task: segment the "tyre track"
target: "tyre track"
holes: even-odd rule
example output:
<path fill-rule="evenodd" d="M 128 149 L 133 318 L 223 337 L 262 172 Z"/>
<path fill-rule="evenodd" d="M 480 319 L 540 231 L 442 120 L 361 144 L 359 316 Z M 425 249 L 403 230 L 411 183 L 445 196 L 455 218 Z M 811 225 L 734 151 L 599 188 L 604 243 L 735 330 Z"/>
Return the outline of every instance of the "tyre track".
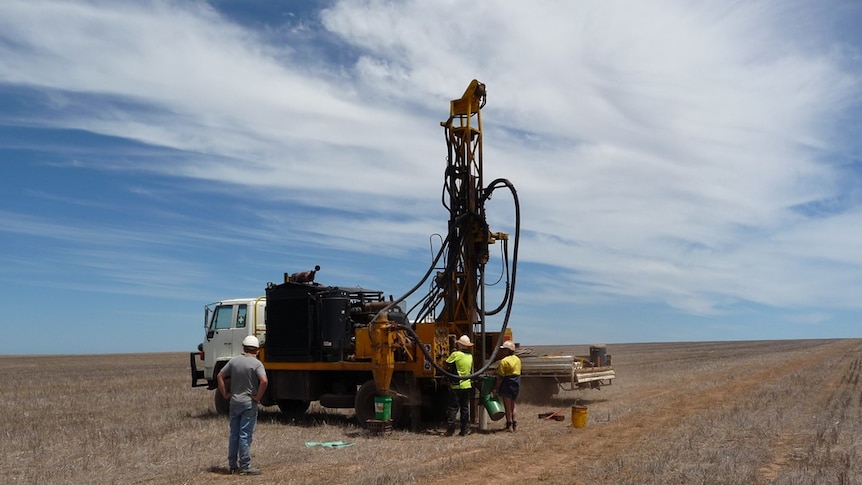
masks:
<path fill-rule="evenodd" d="M 461 482 L 471 484 L 519 481 L 543 477 L 552 481 L 554 476 L 548 474 L 549 464 L 560 464 L 558 472 L 569 483 L 578 483 L 577 469 L 587 463 L 593 463 L 623 455 L 630 448 L 647 444 L 651 439 L 659 440 L 685 419 L 709 412 L 717 402 L 740 399 L 759 390 L 763 385 L 785 379 L 801 368 L 820 365 L 838 353 L 845 355 L 858 350 L 859 341 L 840 341 L 833 344 L 817 347 L 814 352 L 794 352 L 762 365 L 747 365 L 742 373 L 739 367 L 730 367 L 711 372 L 701 373 L 673 382 L 670 388 L 664 382 L 653 391 L 643 394 L 621 396 L 621 400 L 641 403 L 640 409 L 604 425 L 585 428 L 581 432 L 558 436 L 556 440 L 531 444 L 529 452 L 521 453 L 513 451 L 508 461 L 518 464 L 516 468 L 500 466 L 496 453 L 489 449 L 483 451 L 479 460 L 471 459 L 471 468 L 477 472 Z M 793 449 L 793 440 L 789 437 L 780 438 L 776 442 L 780 449 Z M 771 460 L 778 469 L 787 461 L 789 454 L 785 451 Z M 859 364 L 853 363 L 851 375 L 834 378 L 858 381 Z M 429 483 L 448 483 L 450 477 Z M 833 404 L 833 409 L 839 409 L 841 404 Z M 583 447 L 582 443 L 589 443 L 590 447 Z"/>

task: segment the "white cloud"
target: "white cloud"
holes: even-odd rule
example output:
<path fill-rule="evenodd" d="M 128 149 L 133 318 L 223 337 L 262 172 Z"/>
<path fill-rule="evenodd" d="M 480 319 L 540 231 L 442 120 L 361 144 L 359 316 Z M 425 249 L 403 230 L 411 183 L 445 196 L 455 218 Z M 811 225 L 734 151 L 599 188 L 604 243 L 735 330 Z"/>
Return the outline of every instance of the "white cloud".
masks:
<path fill-rule="evenodd" d="M 299 43 L 280 45 L 236 24 L 202 3 L 146 2 L 65 2 L 8 0 L 0 8 L 0 83 L 45 91 L 45 108 L 32 115 L 31 124 L 80 129 L 176 150 L 177 156 L 133 168 L 244 187 L 265 202 L 328 212 L 277 216 L 265 209 L 252 232 L 258 241 L 289 240 L 302 245 L 316 239 L 331 250 L 383 250 L 399 258 L 446 222 L 438 204 L 446 152 L 439 123 L 472 77 L 488 83 L 488 104 L 484 111 L 486 180 L 505 176 L 517 186 L 523 208 L 522 262 L 552 266 L 587 296 L 529 289 L 555 298 L 659 302 L 695 315 L 717 314 L 742 301 L 784 307 L 829 305 L 857 309 L 862 288 L 858 196 L 851 190 L 860 175 L 841 160 L 858 158 L 858 149 L 835 128 L 859 106 L 861 90 L 857 45 L 837 44 L 828 27 L 829 9 L 800 2 L 704 3 L 655 2 L 631 4 L 564 2 L 337 2 L 317 19 L 298 19 L 294 33 L 313 31 L 346 48 L 335 64 L 301 55 Z M 492 221 L 511 231 L 510 206 L 502 192 L 493 202 Z M 38 220 L 16 230 L 40 231 Z M 829 208 L 821 212 L 803 210 L 809 206 Z"/>

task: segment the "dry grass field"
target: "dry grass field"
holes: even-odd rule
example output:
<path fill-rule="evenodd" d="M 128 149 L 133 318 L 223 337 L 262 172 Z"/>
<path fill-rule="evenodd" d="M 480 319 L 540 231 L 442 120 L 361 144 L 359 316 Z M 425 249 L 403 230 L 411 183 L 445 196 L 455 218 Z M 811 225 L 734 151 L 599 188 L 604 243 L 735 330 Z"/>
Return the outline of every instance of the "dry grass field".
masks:
<path fill-rule="evenodd" d="M 0 421 L 0 466 L 4 483 L 204 483 L 365 484 L 442 483 L 643 484 L 862 484 L 862 340 L 792 341 L 649 344 L 620 344 L 608 346 L 618 375 L 613 385 L 599 391 L 566 392 L 549 403 L 519 405 L 518 433 L 501 433 L 502 422 L 492 423 L 492 432 L 443 439 L 430 429 L 418 434 L 399 430 L 386 437 L 372 437 L 353 422 L 351 413 L 326 412 L 312 405 L 312 415 L 300 422 L 282 422 L 273 407 L 262 410 L 253 447 L 253 464 L 265 472 L 256 478 L 222 475 L 226 460 L 227 421 L 213 413 L 212 392 L 189 386 L 187 353 L 83 356 L 0 356 Z M 588 425 L 582 429 L 571 428 L 570 411 L 577 399 L 589 408 Z M 338 440 L 355 444 L 344 449 L 306 448 L 306 442 Z M 538 353 L 585 353 L 586 346 L 536 348 Z M 538 419 L 538 413 L 563 409 L 567 419 L 561 422 Z"/>

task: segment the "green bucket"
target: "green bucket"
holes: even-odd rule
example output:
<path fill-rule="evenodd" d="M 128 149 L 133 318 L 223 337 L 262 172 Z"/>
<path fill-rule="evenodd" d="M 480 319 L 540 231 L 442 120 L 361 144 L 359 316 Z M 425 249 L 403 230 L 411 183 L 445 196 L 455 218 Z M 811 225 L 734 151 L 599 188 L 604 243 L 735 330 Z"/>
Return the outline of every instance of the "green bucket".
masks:
<path fill-rule="evenodd" d="M 484 376 L 482 380 L 482 385 L 480 395 L 480 400 L 484 401 L 489 397 L 495 386 L 496 382 L 496 377 L 492 375 L 490 376 Z"/>
<path fill-rule="evenodd" d="M 504 407 L 499 399 L 495 399 L 490 396 L 496 384 L 496 376 L 491 375 L 489 376 L 484 376 L 482 380 L 482 384 L 480 392 L 480 400 L 493 421 L 501 420 L 505 415 Z"/>
<path fill-rule="evenodd" d="M 485 410 L 487 410 L 488 414 L 492 421 L 497 421 L 501 419 L 505 416 L 505 412 L 503 404 L 497 399 L 489 398 L 484 401 Z"/>
<path fill-rule="evenodd" d="M 389 396 L 378 396 L 374 398 L 375 419 L 383 421 L 387 421 L 391 419 L 391 408 L 392 398 Z"/>

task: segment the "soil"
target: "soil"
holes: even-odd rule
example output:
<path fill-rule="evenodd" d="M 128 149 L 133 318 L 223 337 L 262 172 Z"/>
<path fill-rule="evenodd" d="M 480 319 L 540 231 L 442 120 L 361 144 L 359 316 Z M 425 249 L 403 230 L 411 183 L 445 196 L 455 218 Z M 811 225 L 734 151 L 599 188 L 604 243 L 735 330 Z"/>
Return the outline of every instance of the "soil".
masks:
<path fill-rule="evenodd" d="M 267 467 L 265 483 L 310 483 L 334 477 L 319 471 L 332 466 L 355 474 L 340 474 L 336 483 L 388 483 L 473 484 L 538 482 L 548 484 L 647 483 L 690 483 L 694 477 L 705 483 L 769 483 L 779 477 L 795 476 L 795 483 L 817 483 L 820 476 L 837 477 L 838 483 L 859 483 L 843 479 L 859 471 L 847 457 L 856 451 L 841 451 L 838 437 L 824 445 L 825 432 L 795 430 L 808 406 L 822 411 L 827 428 L 836 414 L 846 420 L 843 434 L 853 436 L 862 420 L 862 399 L 854 398 L 852 414 L 844 410 L 850 396 L 858 396 L 862 340 L 837 340 L 623 344 L 609 346 L 616 375 L 612 385 L 596 390 L 562 392 L 550 401 L 537 403 L 526 400 L 518 404 L 518 429 L 514 434 L 503 431 L 503 421 L 494 422 L 466 437 L 439 438 L 434 428 L 419 434 L 401 433 L 385 439 L 358 442 L 365 455 L 334 457 L 327 463 Z M 587 346 L 575 347 L 534 347 L 533 352 L 539 355 L 582 355 Z M 571 412 L 574 405 L 588 407 L 587 426 L 580 428 L 572 427 Z M 801 463 L 799 457 L 815 450 L 825 450 L 824 454 L 837 457 L 820 463 Z M 564 422 L 539 417 L 553 412 L 565 416 Z M 674 452 L 687 447 L 698 448 L 701 455 Z M 376 462 L 368 459 L 367 452 L 390 457 Z M 734 476 L 723 476 L 727 467 L 737 470 Z"/>
<path fill-rule="evenodd" d="M 528 449 L 507 451 L 504 466 L 492 449 L 471 449 L 477 455 L 469 476 L 460 476 L 458 481 L 463 484 L 518 483 L 535 480 L 557 483 L 583 483 L 576 472 L 586 464 L 619 459 L 652 442 L 661 442 L 679 438 L 675 428 L 681 423 L 699 415 L 708 416 L 720 403 L 744 402 L 761 389 L 789 379 L 801 368 L 815 368 L 842 355 L 852 358 L 859 355 L 860 343 L 858 339 L 798 346 L 804 342 L 756 342 L 711 344 L 665 344 L 664 361 L 654 368 L 678 367 L 679 375 L 663 372 L 661 382 L 651 382 L 649 386 L 633 384 L 631 377 L 647 380 L 655 362 L 639 363 L 628 358 L 617 369 L 618 378 L 612 387 L 600 391 L 601 399 L 593 395 L 581 400 L 591 414 L 588 426 L 579 429 L 571 428 L 533 443 Z M 774 441 L 771 460 L 760 469 L 758 483 L 769 483 L 789 461 L 793 438 L 786 433 Z M 835 374 L 809 399 L 823 401 L 845 376 Z M 638 355 L 645 349 L 632 345 L 616 347 L 615 354 L 633 349 Z M 434 484 L 451 483 L 452 476 L 427 481 Z M 533 415 L 518 418 L 522 420 L 538 418 Z M 643 353 L 654 359 L 655 354 Z"/>
<path fill-rule="evenodd" d="M 254 437 L 253 464 L 264 471 L 258 478 L 226 475 L 227 420 L 212 410 L 212 391 L 189 387 L 188 353 L 85 356 L 0 356 L 0 375 L 6 384 L 0 393 L 1 448 L 11 450 L 0 458 L 7 483 L 203 483 L 356 484 L 450 483 L 473 484 L 536 482 L 544 484 L 603 484 L 720 483 L 724 484 L 827 483 L 862 484 L 862 452 L 858 436 L 862 436 L 862 339 L 835 340 L 611 344 L 608 348 L 616 374 L 613 384 L 598 390 L 568 391 L 538 403 L 525 394 L 518 399 L 518 431 L 505 433 L 503 420 L 495 421 L 465 437 L 442 437 L 440 423 L 428 423 L 421 433 L 398 429 L 380 438 L 361 427 L 350 410 L 326 410 L 313 403 L 308 414 L 299 420 L 285 420 L 275 407 L 261 409 Z M 537 355 L 584 355 L 589 345 L 532 348 Z M 572 407 L 585 406 L 589 412 L 585 428 L 572 427 Z M 344 449 L 323 449 L 308 442 L 348 441 Z M 541 419 L 553 412 L 565 420 Z"/>

